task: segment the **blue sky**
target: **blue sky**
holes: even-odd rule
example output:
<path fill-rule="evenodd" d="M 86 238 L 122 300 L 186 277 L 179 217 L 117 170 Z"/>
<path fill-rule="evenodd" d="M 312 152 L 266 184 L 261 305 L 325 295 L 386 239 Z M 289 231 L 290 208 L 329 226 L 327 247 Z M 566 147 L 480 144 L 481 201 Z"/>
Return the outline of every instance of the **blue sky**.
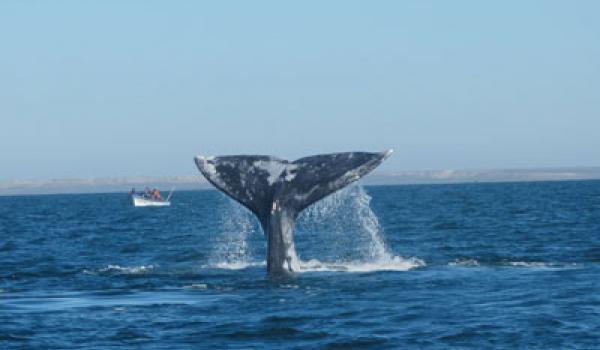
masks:
<path fill-rule="evenodd" d="M 380 171 L 435 169 L 552 167 L 556 166 L 599 166 L 600 138 L 600 2 L 592 1 L 375 1 L 317 1 L 291 2 L 271 1 L 15 1 L 0 1 L 0 179 L 185 175 L 197 174 L 192 159 L 195 154 L 272 154 L 291 159 L 316 153 L 394 148 L 396 152 Z"/>

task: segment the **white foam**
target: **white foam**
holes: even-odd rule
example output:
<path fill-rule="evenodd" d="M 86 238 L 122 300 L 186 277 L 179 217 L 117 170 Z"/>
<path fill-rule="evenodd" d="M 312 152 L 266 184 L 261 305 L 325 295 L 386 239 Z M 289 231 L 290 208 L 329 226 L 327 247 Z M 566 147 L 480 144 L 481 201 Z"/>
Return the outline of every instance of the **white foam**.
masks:
<path fill-rule="evenodd" d="M 257 266 L 266 266 L 266 262 L 255 262 L 239 261 L 236 261 L 232 262 L 218 262 L 211 264 L 202 266 L 208 268 L 214 268 L 232 270 L 239 270 Z"/>
<path fill-rule="evenodd" d="M 518 261 L 514 262 L 508 262 L 508 265 L 512 266 L 529 267 L 544 267 L 548 266 L 548 265 L 542 262 L 529 262 Z"/>
<path fill-rule="evenodd" d="M 456 259 L 448 263 L 448 265 L 453 266 L 468 266 L 472 267 L 476 266 L 480 266 L 480 263 L 475 259 Z"/>
<path fill-rule="evenodd" d="M 543 262 L 535 261 L 532 262 L 520 261 L 505 261 L 497 263 L 492 263 L 488 264 L 482 263 L 475 259 L 456 259 L 448 263 L 449 266 L 472 267 L 508 267 L 531 268 L 543 268 L 554 269 L 569 268 L 573 268 L 579 265 L 575 263 Z"/>
<path fill-rule="evenodd" d="M 396 256 L 387 261 L 368 262 L 362 261 L 346 261 L 324 262 L 314 259 L 306 261 L 298 260 L 297 265 L 298 267 L 295 272 L 301 273 L 314 272 L 366 272 L 389 271 L 407 271 L 416 268 L 427 266 L 423 260 L 416 258 L 405 258 Z M 201 266 L 204 268 L 213 268 L 229 270 L 240 270 L 253 267 L 262 267 L 266 266 L 266 261 L 260 262 L 237 262 L 233 263 L 223 262 Z"/>
<path fill-rule="evenodd" d="M 300 268 L 299 272 L 360 272 L 393 271 L 407 271 L 416 268 L 426 266 L 425 262 L 423 260 L 416 258 L 404 258 L 399 256 L 395 256 L 386 261 L 374 261 L 370 262 L 360 261 L 336 262 L 322 262 L 315 259 L 312 259 L 308 261 L 300 261 Z"/>
<path fill-rule="evenodd" d="M 534 262 L 516 261 L 508 262 L 507 265 L 516 267 L 531 268 L 549 268 L 553 269 L 570 268 L 575 268 L 580 265 L 576 263 L 571 263 L 549 262 Z"/>
<path fill-rule="evenodd" d="M 126 274 L 140 274 L 148 272 L 154 269 L 154 265 L 145 265 L 129 267 L 123 267 L 119 265 L 108 265 L 108 266 L 99 270 L 99 272 L 114 272 Z"/>

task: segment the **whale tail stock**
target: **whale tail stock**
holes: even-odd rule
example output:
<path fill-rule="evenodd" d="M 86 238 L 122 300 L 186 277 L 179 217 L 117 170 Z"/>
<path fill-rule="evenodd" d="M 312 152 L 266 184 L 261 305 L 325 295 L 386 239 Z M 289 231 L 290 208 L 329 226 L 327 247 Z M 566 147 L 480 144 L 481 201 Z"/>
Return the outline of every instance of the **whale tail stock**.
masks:
<path fill-rule="evenodd" d="M 248 155 L 211 157 L 196 156 L 195 161 L 200 171 L 210 183 L 254 213 L 258 218 L 268 241 L 267 246 L 267 268 L 270 275 L 287 274 L 298 269 L 293 237 L 295 219 L 301 211 L 315 202 L 359 179 L 374 169 L 384 160 L 391 155 L 392 149 L 381 153 L 353 152 L 318 155 L 302 158 L 291 162 L 270 156 Z"/>

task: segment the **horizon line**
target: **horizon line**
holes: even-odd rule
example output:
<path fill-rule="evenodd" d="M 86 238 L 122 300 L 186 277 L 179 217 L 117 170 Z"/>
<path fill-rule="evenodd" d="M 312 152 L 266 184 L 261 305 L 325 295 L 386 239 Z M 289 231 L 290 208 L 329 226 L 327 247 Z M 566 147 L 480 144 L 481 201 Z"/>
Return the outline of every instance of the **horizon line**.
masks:
<path fill-rule="evenodd" d="M 379 171 L 374 171 L 366 176 L 400 176 L 408 174 L 446 172 L 476 172 L 480 173 L 487 172 L 502 172 L 513 171 L 517 172 L 528 171 L 556 171 L 561 170 L 600 171 L 600 165 L 595 165 L 591 166 L 552 166 L 530 167 L 487 168 L 442 168 L 395 170 Z M 178 175 L 134 175 L 112 176 L 102 176 L 96 177 L 92 176 L 84 177 L 71 177 L 23 178 L 0 179 L 0 188 L 7 183 L 59 182 L 72 181 L 106 181 L 110 180 L 127 182 L 135 180 L 145 181 L 150 180 L 163 180 L 167 179 L 172 180 L 197 178 L 202 182 L 207 182 L 200 172 L 196 174 Z"/>
<path fill-rule="evenodd" d="M 377 172 L 367 175 L 362 182 L 366 185 L 400 185 L 423 184 L 449 184 L 483 182 L 521 182 L 544 181 L 583 180 L 593 180 L 600 179 L 600 166 L 589 166 L 585 167 L 554 167 L 532 168 L 494 169 L 470 169 L 410 170 Z M 133 187 L 175 187 L 181 190 L 202 189 L 210 188 L 209 184 L 201 174 L 195 175 L 102 177 L 94 178 L 30 179 L 6 180 L 0 181 L 0 196 L 21 195 L 52 194 L 98 193 L 124 192 Z"/>

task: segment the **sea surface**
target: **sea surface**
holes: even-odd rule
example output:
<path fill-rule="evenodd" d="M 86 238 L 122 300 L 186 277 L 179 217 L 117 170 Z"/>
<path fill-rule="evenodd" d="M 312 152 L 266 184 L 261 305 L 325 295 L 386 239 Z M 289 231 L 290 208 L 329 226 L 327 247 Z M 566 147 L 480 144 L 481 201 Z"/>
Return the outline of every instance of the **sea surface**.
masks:
<path fill-rule="evenodd" d="M 270 280 L 265 272 L 265 240 L 256 220 L 248 211 L 215 190 L 175 192 L 170 208 L 132 208 L 127 194 L 97 194 L 0 197 L 0 349 L 451 349 L 600 349 L 600 181 L 362 187 L 357 185 L 325 199 L 303 213 L 297 224 L 296 243 L 302 271 L 289 280 Z"/>

